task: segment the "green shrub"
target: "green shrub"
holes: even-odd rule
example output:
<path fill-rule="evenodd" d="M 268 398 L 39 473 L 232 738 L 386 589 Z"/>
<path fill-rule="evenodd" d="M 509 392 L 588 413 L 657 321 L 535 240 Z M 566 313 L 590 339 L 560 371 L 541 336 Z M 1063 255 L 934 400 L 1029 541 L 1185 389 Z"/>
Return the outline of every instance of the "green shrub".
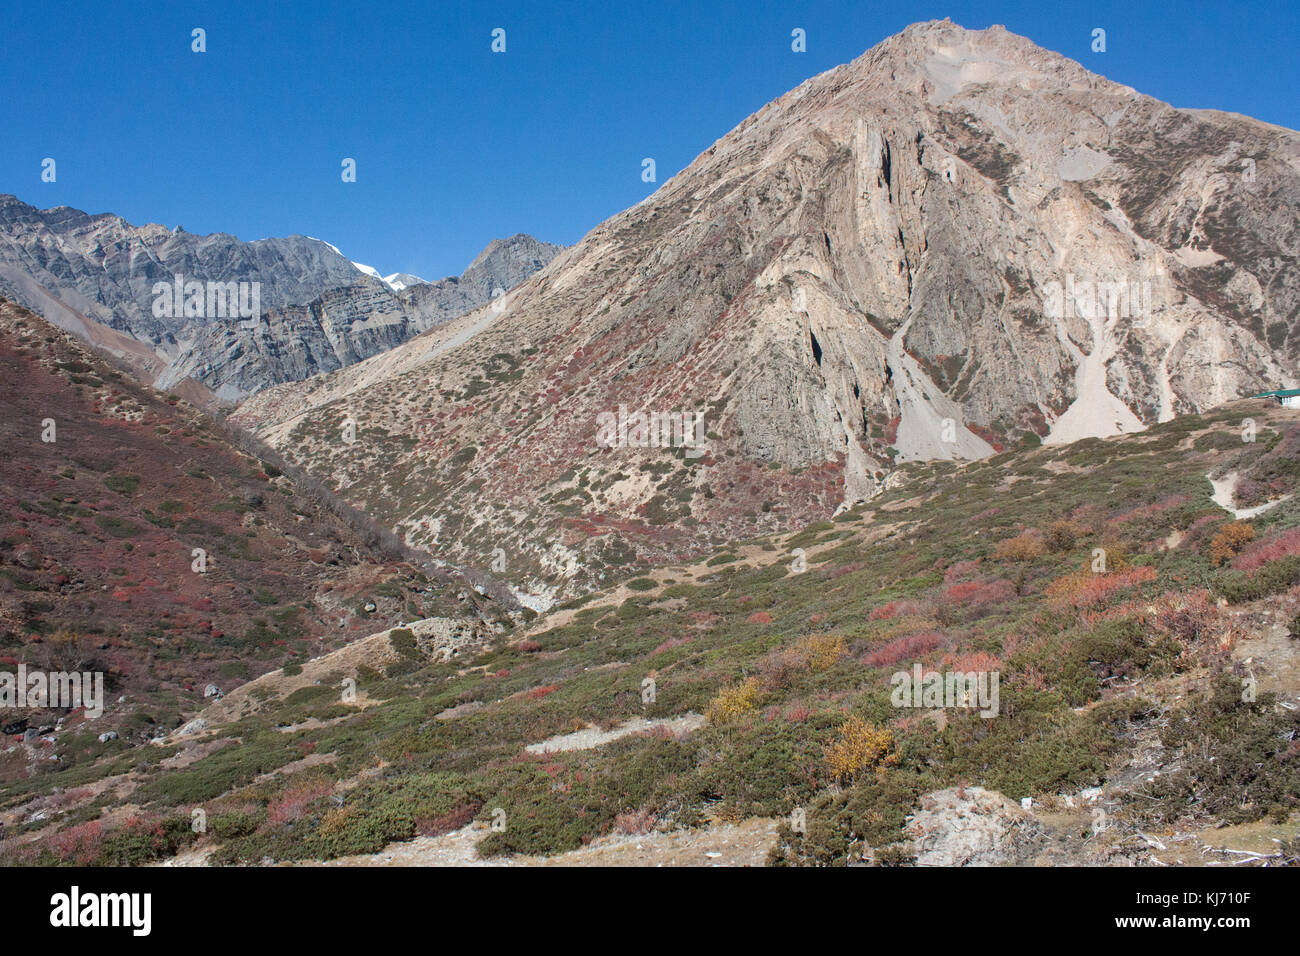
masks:
<path fill-rule="evenodd" d="M 389 641 L 391 648 L 404 658 L 412 660 L 423 660 L 423 656 L 419 652 L 414 632 L 405 628 L 395 628 L 390 632 Z"/>
<path fill-rule="evenodd" d="M 1234 824 L 1254 822 L 1280 807 L 1288 813 L 1300 807 L 1300 761 L 1293 756 L 1294 741 L 1300 733 L 1300 713 L 1277 709 L 1274 694 L 1259 694 L 1257 700 L 1247 700 L 1243 681 L 1227 673 L 1215 676 L 1210 696 L 1191 700 L 1173 712 L 1161 733 L 1161 743 L 1180 759 L 1175 769 L 1138 786 L 1129 801 L 1138 821 L 1171 826 L 1186 818 L 1215 819 Z"/>
<path fill-rule="evenodd" d="M 129 475 L 110 474 L 105 477 L 104 482 L 109 489 L 125 496 L 134 493 L 140 482 L 139 476 Z"/>
<path fill-rule="evenodd" d="M 1288 589 L 1300 583 L 1300 556 L 1293 555 L 1266 563 L 1251 574 L 1243 572 L 1232 572 L 1221 578 L 1218 587 L 1218 593 L 1233 605 L 1259 599 Z"/>
<path fill-rule="evenodd" d="M 194 841 L 198 836 L 193 832 L 189 817 L 170 817 L 160 821 L 136 819 L 108 834 L 102 842 L 97 865 L 106 866 L 142 866 L 173 855 L 182 847 Z"/>
<path fill-rule="evenodd" d="M 246 836 L 256 831 L 261 824 L 264 816 L 241 810 L 232 811 L 215 815 L 209 823 L 209 832 L 220 840 L 230 840 Z"/>
<path fill-rule="evenodd" d="M 107 515 L 97 515 L 94 522 L 114 538 L 128 538 L 136 536 L 142 533 L 144 529 L 137 525 L 124 519 Z"/>
<path fill-rule="evenodd" d="M 777 844 L 767 859 L 770 865 L 807 865 L 840 866 L 859 861 L 868 848 L 882 848 L 898 844 L 904 837 L 903 828 L 909 815 L 916 809 L 921 795 L 943 785 L 929 774 L 910 771 L 891 771 L 863 779 L 844 791 L 822 793 L 805 810 L 802 832 L 797 832 L 788 819 L 779 829 Z"/>
<path fill-rule="evenodd" d="M 132 801 L 140 804 L 156 802 L 172 806 L 200 804 L 237 787 L 250 783 L 257 777 L 280 767 L 297 757 L 291 737 L 274 731 L 263 731 L 247 737 L 242 743 L 229 745 L 184 768 L 163 773 L 143 782 L 132 795 Z"/>

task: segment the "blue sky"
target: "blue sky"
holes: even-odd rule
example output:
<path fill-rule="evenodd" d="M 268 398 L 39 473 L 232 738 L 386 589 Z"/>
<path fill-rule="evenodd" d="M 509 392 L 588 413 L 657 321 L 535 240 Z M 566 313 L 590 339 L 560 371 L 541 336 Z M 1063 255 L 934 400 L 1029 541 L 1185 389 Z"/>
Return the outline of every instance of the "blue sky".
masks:
<path fill-rule="evenodd" d="M 42 207 L 63 205 L 248 239 L 302 233 L 329 240 L 351 258 L 387 272 L 408 271 L 430 278 L 458 273 L 491 238 L 522 232 L 566 244 L 656 188 L 641 181 L 641 159 L 654 156 L 661 184 L 751 112 L 816 73 L 851 59 L 912 22 L 948 16 L 971 29 L 1000 23 L 1111 78 L 1176 105 L 1233 110 L 1295 129 L 1300 126 L 1300 59 L 1295 56 L 1300 4 L 1177 2 L 830 2 L 479 2 L 425 3 L 376 0 L 5 0 L 0 11 L 0 190 Z M 807 31 L 807 53 L 792 53 L 789 34 L 797 26 Z M 190 52 L 191 28 L 206 29 L 207 53 Z M 1107 53 L 1091 53 L 1091 30 L 1107 30 Z M 343 157 L 357 159 L 357 182 L 340 181 Z M 57 160 L 57 182 L 40 182 L 44 157 Z M 492 54 L 490 33 L 505 28 L 506 53 Z"/>

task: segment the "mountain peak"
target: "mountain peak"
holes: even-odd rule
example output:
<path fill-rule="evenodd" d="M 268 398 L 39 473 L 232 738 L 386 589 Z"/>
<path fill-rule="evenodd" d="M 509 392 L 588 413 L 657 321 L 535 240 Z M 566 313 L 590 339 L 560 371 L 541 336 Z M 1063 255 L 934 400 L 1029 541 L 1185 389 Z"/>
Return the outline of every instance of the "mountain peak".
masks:
<path fill-rule="evenodd" d="M 1044 48 L 998 24 L 979 30 L 964 27 L 948 19 L 916 23 L 881 42 L 846 67 L 849 76 L 872 84 L 893 86 L 898 92 L 920 92 L 927 101 L 939 103 L 972 88 L 1015 88 L 1027 91 L 1039 91 L 1050 88 L 1088 89 L 1105 80 L 1067 57 Z"/>
<path fill-rule="evenodd" d="M 466 268 L 465 272 L 470 273 L 484 268 L 491 260 L 505 256 L 515 257 L 542 254 L 549 258 L 564 247 L 544 242 L 524 233 L 517 233 L 508 237 L 492 239 Z"/>
<path fill-rule="evenodd" d="M 492 546 L 514 554 L 533 593 L 577 592 L 599 577 L 606 534 L 617 532 L 646 561 L 826 516 L 883 491 L 908 461 L 979 459 L 1020 444 L 1117 435 L 1294 380 L 1300 337 L 1287 319 L 1300 307 L 1300 288 L 1273 282 L 1274 261 L 1295 262 L 1290 237 L 1300 199 L 1293 133 L 1221 116 L 1190 115 L 1110 82 L 1000 26 L 973 31 L 945 19 L 914 25 L 847 64 L 812 78 L 744 120 L 644 200 L 601 224 L 494 314 L 480 311 L 276 405 L 253 398 L 238 415 L 289 441 L 324 473 L 347 472 L 350 449 L 306 437 L 325 433 L 340 402 L 382 409 L 395 435 L 421 431 L 420 446 L 394 453 L 407 482 L 356 485 L 357 500 L 386 501 L 409 538 L 469 563 L 489 561 Z M 603 416 L 703 410 L 708 450 L 696 457 L 656 452 L 601 446 L 595 424 Z M 409 372 L 457 409 L 437 419 L 409 403 Z M 461 276 L 462 286 L 508 242 L 497 240 Z M 469 512 L 482 517 L 474 533 L 455 534 L 451 522 Z M 464 474 L 444 467 L 462 453 L 474 462 Z M 535 531 L 517 530 L 523 501 Z M 655 481 L 631 480 L 643 464 Z"/>

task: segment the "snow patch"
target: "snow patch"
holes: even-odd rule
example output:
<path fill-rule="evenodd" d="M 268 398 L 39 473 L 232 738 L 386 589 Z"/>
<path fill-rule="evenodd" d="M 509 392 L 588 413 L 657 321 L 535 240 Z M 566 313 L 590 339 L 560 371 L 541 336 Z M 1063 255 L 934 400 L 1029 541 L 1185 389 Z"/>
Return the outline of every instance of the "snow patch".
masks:
<path fill-rule="evenodd" d="M 315 237 L 307 236 L 307 238 L 313 241 L 321 243 L 330 249 L 336 254 L 342 256 L 341 252 L 337 247 L 330 243 Z M 258 240 L 262 242 L 267 240 Z"/>
<path fill-rule="evenodd" d="M 382 276 L 377 269 L 368 265 L 352 261 L 351 264 L 362 273 L 382 282 L 395 292 L 414 285 L 425 284 L 425 280 L 411 274 L 403 273 L 394 273 L 388 276 Z"/>
<path fill-rule="evenodd" d="M 415 275 L 404 273 L 396 273 L 383 277 L 383 281 L 387 283 L 391 288 L 397 291 L 416 285 L 423 284 L 427 284 L 427 281 Z"/>

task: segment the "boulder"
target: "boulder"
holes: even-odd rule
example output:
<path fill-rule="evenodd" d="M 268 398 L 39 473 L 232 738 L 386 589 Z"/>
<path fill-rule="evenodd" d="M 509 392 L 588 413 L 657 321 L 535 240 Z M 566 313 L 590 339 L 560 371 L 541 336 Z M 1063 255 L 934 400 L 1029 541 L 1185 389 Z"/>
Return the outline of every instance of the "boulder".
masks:
<path fill-rule="evenodd" d="M 177 736 L 185 736 L 200 732 L 208 728 L 208 721 L 204 718 L 200 717 L 192 720 L 183 725 L 176 733 Z"/>
<path fill-rule="evenodd" d="M 921 809 L 907 819 L 905 830 L 918 866 L 996 866 L 1025 865 L 1037 856 L 1045 840 L 1045 833 L 1033 816 L 1002 794 L 979 787 L 945 789 L 921 797 Z"/>

